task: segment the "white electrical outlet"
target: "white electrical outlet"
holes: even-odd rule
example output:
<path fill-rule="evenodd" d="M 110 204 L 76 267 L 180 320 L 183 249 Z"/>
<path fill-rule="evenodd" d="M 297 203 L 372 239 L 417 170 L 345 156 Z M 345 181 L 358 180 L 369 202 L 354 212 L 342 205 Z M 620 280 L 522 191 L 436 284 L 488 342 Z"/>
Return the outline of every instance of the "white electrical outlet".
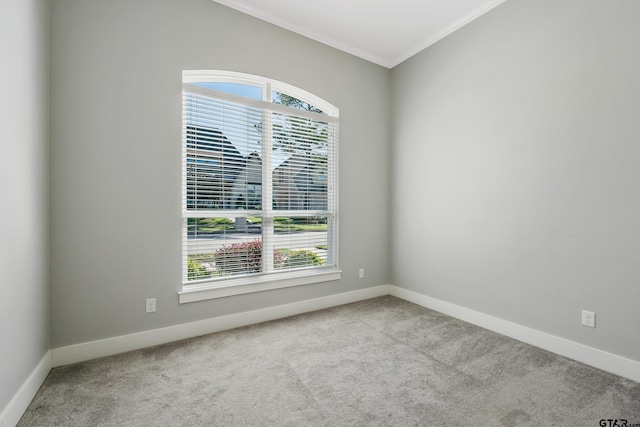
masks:
<path fill-rule="evenodd" d="M 582 310 L 582 325 L 588 327 L 595 328 L 595 312 L 584 310 Z"/>
<path fill-rule="evenodd" d="M 156 299 L 154 298 L 149 298 L 151 299 L 146 299 L 146 313 L 149 313 L 156 312 Z"/>
<path fill-rule="evenodd" d="M 362 279 L 363 279 L 365 274 L 364 269 L 365 268 L 360 268 L 359 271 L 359 278 Z"/>

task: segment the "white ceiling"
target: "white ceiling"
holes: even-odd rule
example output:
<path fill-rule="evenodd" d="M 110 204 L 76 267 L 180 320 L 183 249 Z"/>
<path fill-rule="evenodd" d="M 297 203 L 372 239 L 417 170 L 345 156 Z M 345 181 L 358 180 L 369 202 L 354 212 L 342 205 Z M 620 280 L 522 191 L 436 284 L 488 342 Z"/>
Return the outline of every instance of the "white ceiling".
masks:
<path fill-rule="evenodd" d="M 507 0 L 315 0 L 212 0 L 227 6 L 388 68 L 395 66 L 500 4 Z"/>

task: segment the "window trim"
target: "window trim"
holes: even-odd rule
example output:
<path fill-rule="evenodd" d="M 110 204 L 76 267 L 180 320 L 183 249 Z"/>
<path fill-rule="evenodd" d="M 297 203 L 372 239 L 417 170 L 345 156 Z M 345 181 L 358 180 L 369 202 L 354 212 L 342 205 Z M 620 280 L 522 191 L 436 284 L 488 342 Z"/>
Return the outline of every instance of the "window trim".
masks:
<path fill-rule="evenodd" d="M 271 100 L 271 95 L 264 92 L 269 85 L 272 90 L 284 92 L 312 105 L 320 107 L 330 117 L 339 117 L 339 109 L 330 103 L 318 96 L 286 83 L 281 82 L 264 77 L 243 73 L 220 70 L 183 70 L 182 75 L 182 83 L 214 82 L 218 82 L 242 84 L 251 86 L 262 87 L 263 91 L 262 99 L 264 103 L 266 99 Z M 239 97 L 238 99 L 244 102 L 251 98 Z M 236 95 L 229 94 L 231 97 Z"/>
<path fill-rule="evenodd" d="M 342 277 L 338 264 L 339 257 L 338 246 L 338 190 L 339 192 L 338 175 L 339 170 L 337 137 L 332 153 L 333 159 L 329 164 L 333 169 L 334 185 L 333 196 L 329 202 L 333 209 L 329 209 L 333 218 L 333 230 L 327 237 L 333 240 L 332 265 L 285 271 L 267 271 L 255 276 L 232 277 L 225 279 L 207 279 L 187 283 L 183 281 L 179 296 L 179 303 L 185 303 L 284 288 L 338 280 Z M 301 100 L 322 110 L 328 123 L 338 123 L 339 112 L 338 108 L 317 96 L 288 84 L 259 76 L 235 72 L 216 70 L 184 70 L 182 74 L 183 88 L 188 87 L 189 92 L 193 92 L 195 87 L 189 83 L 208 82 L 235 83 L 262 88 L 262 99 L 258 100 L 224 92 L 223 97 L 227 99 L 234 99 L 246 105 L 253 105 L 260 108 L 265 107 L 271 110 L 290 112 L 290 107 L 281 106 L 272 102 L 272 91 L 282 92 Z M 185 211 L 184 172 L 181 189 L 182 195 L 181 207 L 184 228 L 186 223 L 184 219 L 191 216 L 195 212 Z M 181 275 L 184 281 L 184 258 L 185 250 L 183 238 Z M 183 142 L 182 168 L 185 167 L 185 155 Z M 265 179 L 270 183 L 272 176 L 263 176 L 263 186 Z M 216 91 L 212 89 L 204 89 L 209 94 Z M 306 111 L 300 109 L 300 115 L 305 116 Z M 184 142 L 184 121 L 182 125 Z M 316 117 L 318 113 L 309 113 Z M 183 227 L 183 236 L 186 231 Z"/>
<path fill-rule="evenodd" d="M 256 280 L 258 277 L 249 277 L 233 278 L 215 282 L 216 286 L 212 286 L 212 282 L 204 282 L 201 284 L 185 285 L 179 293 L 179 303 L 185 303 L 244 294 L 304 285 L 337 280 L 341 279 L 341 270 L 329 267 L 322 270 L 318 268 L 311 270 L 301 270 L 260 275 L 260 280 Z"/>

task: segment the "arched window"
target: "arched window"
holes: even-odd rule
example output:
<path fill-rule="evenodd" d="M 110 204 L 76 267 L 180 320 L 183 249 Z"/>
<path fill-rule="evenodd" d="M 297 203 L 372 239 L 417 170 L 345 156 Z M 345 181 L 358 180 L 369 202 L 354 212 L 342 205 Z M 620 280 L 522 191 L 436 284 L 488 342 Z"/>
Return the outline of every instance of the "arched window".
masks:
<path fill-rule="evenodd" d="M 290 85 L 261 77 L 234 72 L 232 71 L 183 71 L 182 138 L 183 286 L 179 301 L 185 302 L 338 279 L 340 275 L 337 263 L 337 171 L 338 109 L 321 98 Z"/>

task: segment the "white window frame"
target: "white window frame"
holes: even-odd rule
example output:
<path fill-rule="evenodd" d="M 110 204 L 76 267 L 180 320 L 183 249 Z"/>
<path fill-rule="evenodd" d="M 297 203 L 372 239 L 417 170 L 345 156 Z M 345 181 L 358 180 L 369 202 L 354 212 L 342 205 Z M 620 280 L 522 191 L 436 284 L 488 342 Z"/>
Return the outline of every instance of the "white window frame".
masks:
<path fill-rule="evenodd" d="M 183 282 L 178 301 L 184 303 L 302 285 L 338 280 L 342 277 L 338 265 L 338 163 L 337 134 L 335 138 L 335 146 L 328 160 L 329 173 L 334 179 L 334 186 L 328 194 L 328 210 L 332 212 L 334 219 L 328 227 L 334 227 L 328 231 L 328 245 L 331 246 L 329 266 L 321 266 L 299 270 L 265 271 L 261 274 L 220 279 L 209 279 L 193 282 L 186 282 L 187 259 L 186 236 L 187 230 L 187 217 L 194 217 L 194 212 L 186 210 L 186 121 L 183 110 L 183 146 L 181 159 L 183 171 L 182 194 L 182 231 L 183 235 L 182 260 Z M 275 91 L 289 95 L 315 106 L 337 122 L 339 109 L 317 96 L 288 84 L 263 77 L 235 72 L 216 70 L 185 70 L 182 75 L 183 87 L 192 92 L 194 86 L 185 86 L 191 83 L 210 82 L 243 84 L 262 88 L 262 101 L 272 102 L 272 92 Z M 263 207 L 262 241 L 267 241 L 273 233 L 273 214 L 271 203 L 265 203 Z M 262 186 L 269 195 L 272 185 L 271 168 L 262 168 Z M 263 265 L 268 267 L 273 256 L 270 250 L 264 250 L 268 245 L 263 245 Z M 271 150 L 269 144 L 263 148 L 263 157 L 270 156 Z M 238 101 L 247 102 L 248 98 L 237 96 Z M 226 94 L 225 97 L 233 99 L 236 95 Z M 271 200 L 271 196 L 265 199 L 263 192 L 263 200 Z"/>

